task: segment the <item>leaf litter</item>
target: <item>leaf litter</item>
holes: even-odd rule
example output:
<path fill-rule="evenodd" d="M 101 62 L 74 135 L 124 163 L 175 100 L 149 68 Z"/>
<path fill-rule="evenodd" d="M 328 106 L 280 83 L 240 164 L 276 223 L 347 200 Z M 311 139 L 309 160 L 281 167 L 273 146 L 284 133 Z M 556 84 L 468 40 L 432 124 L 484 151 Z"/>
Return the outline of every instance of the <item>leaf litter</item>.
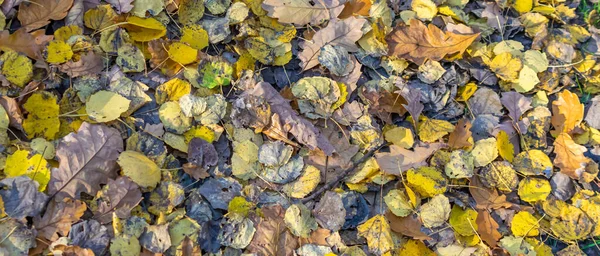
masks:
<path fill-rule="evenodd" d="M 600 5 L 597 1 L 353 0 L 84 0 L 0 1 L 0 255 L 515 255 L 600 255 L 600 184 L 598 162 L 600 158 L 600 64 L 598 60 L 600 33 Z"/>

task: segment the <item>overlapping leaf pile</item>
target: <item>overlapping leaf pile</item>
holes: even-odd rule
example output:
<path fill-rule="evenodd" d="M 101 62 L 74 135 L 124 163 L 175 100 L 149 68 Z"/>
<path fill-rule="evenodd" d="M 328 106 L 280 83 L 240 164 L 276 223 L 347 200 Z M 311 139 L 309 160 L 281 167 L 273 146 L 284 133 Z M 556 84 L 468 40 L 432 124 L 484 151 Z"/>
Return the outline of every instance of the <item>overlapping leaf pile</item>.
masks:
<path fill-rule="evenodd" d="M 0 255 L 373 255 L 600 255 L 600 201 L 598 171 L 600 156 L 600 5 L 594 1 L 517 0 L 513 1 L 431 0 L 0 0 L 0 145 Z"/>

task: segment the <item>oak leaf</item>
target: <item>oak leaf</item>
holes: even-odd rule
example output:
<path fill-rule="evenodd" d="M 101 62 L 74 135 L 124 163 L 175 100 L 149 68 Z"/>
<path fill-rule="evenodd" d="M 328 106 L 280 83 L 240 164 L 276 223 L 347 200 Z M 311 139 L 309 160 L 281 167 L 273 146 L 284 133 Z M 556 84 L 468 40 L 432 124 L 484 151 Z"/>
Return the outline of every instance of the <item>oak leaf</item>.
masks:
<path fill-rule="evenodd" d="M 583 119 L 584 115 L 584 105 L 580 103 L 579 99 L 577 95 L 567 90 L 558 93 L 558 99 L 552 102 L 552 117 L 551 122 L 557 134 L 563 132 L 570 133 L 577 126 L 578 126 Z"/>
<path fill-rule="evenodd" d="M 309 24 L 317 25 L 323 22 L 323 21 L 335 18 L 341 13 L 344 8 L 344 1 L 336 0 L 317 0 L 313 1 L 305 0 L 265 0 L 262 5 L 262 8 L 268 12 L 268 17 L 277 18 L 279 22 L 286 23 L 293 23 L 297 25 L 304 25 Z"/>
<path fill-rule="evenodd" d="M 390 54 L 397 57 L 410 60 L 419 65 L 421 65 L 428 59 L 437 61 L 441 60 L 447 55 L 459 53 L 463 53 L 470 44 L 474 42 L 480 33 L 474 34 L 463 35 L 450 32 L 445 32 L 432 24 L 426 25 L 417 19 L 411 19 L 409 26 L 402 25 L 394 30 L 389 36 L 387 40 L 389 47 Z"/>
<path fill-rule="evenodd" d="M 360 28 L 361 28 L 367 20 L 360 18 L 351 17 L 344 20 L 333 20 L 324 28 L 316 32 L 311 41 L 303 41 L 299 44 L 303 51 L 298 54 L 298 57 L 302 62 L 301 66 L 303 70 L 309 69 L 319 64 L 318 58 L 321 52 L 321 48 L 327 45 L 336 46 L 341 46 L 351 52 L 358 51 L 358 48 L 355 43 L 357 41 L 361 38 L 363 34 Z"/>
<path fill-rule="evenodd" d="M 579 145 L 572 139 L 570 135 L 565 132 L 558 135 L 554 142 L 554 153 L 556 154 L 556 158 L 554 160 L 555 165 L 560 168 L 561 172 L 566 174 L 575 179 L 579 179 L 585 168 L 586 163 L 590 160 L 583 155 L 588 150 L 583 146 Z"/>
<path fill-rule="evenodd" d="M 120 134 L 116 129 L 110 128 L 104 125 L 94 125 L 87 123 L 83 123 L 77 133 L 71 133 L 60 140 L 56 154 L 59 159 L 59 168 L 53 169 L 51 178 L 48 188 L 51 197 L 56 195 L 67 196 L 74 198 L 79 198 L 81 191 L 94 196 L 100 188 L 100 184 L 106 184 L 109 178 L 114 178 L 118 169 L 116 161 L 120 153 L 123 149 L 123 142 Z"/>
<path fill-rule="evenodd" d="M 42 27 L 50 23 L 50 20 L 60 20 L 66 17 L 68 11 L 73 4 L 73 0 L 33 0 L 22 2 L 19 6 L 18 18 L 21 23 L 22 27 L 29 31 Z"/>

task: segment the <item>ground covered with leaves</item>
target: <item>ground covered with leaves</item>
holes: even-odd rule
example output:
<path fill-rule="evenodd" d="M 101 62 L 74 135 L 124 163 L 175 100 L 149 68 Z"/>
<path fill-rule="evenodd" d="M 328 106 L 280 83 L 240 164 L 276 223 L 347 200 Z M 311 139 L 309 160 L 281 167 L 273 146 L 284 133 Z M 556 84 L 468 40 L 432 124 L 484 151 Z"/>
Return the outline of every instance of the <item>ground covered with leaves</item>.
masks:
<path fill-rule="evenodd" d="M 598 170 L 600 155 L 600 5 L 596 0 L 411 0 L 0 0 L 0 180 L 0 255 L 257 255 L 261 256 L 404 255 L 600 255 L 600 202 Z"/>

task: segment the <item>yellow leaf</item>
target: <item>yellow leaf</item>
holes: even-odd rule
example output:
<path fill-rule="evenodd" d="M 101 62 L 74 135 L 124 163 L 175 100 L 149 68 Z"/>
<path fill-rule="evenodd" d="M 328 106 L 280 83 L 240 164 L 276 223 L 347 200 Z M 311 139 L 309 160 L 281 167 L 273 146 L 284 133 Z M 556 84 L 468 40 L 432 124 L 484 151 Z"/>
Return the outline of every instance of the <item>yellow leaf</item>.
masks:
<path fill-rule="evenodd" d="M 357 172 L 356 172 L 351 176 L 346 179 L 346 182 L 351 183 L 357 184 L 370 178 L 377 174 L 380 170 L 379 166 L 375 158 L 371 157 L 362 164 Z"/>
<path fill-rule="evenodd" d="M 551 122 L 555 129 L 555 133 L 565 132 L 570 134 L 572 130 L 580 124 L 583 119 L 584 113 L 584 105 L 580 103 L 579 99 L 577 95 L 567 90 L 563 90 L 562 92 L 558 93 L 558 99 L 552 102 L 552 117 Z"/>
<path fill-rule="evenodd" d="M 418 134 L 420 138 L 423 142 L 427 142 L 429 143 L 434 142 L 446 135 L 454 130 L 454 126 L 450 122 L 443 120 L 430 119 L 423 116 L 418 124 Z"/>
<path fill-rule="evenodd" d="M 188 143 L 194 138 L 200 138 L 210 143 L 212 143 L 215 139 L 216 135 L 214 131 L 209 128 L 205 126 L 200 125 L 192 128 L 184 133 L 185 141 L 187 143 Z"/>
<path fill-rule="evenodd" d="M 513 81 L 517 79 L 520 71 L 522 67 L 522 63 L 519 59 L 514 57 L 509 52 L 505 52 L 495 56 L 492 60 L 490 64 L 490 68 L 496 75 L 496 76 L 505 81 Z"/>
<path fill-rule="evenodd" d="M 527 177 L 519 182 L 518 190 L 518 194 L 521 199 L 526 202 L 533 203 L 539 201 L 544 201 L 551 192 L 551 187 L 549 181 L 541 178 L 535 178 Z"/>
<path fill-rule="evenodd" d="M 158 104 L 162 104 L 168 101 L 173 101 L 177 102 L 182 96 L 191 93 L 191 87 L 190 83 L 186 81 L 179 78 L 174 78 L 157 87 L 155 95 L 156 101 Z"/>
<path fill-rule="evenodd" d="M 433 1 L 429 0 L 413 0 L 411 4 L 412 11 L 413 10 L 416 14 L 416 15 L 419 19 L 430 20 L 437 14 L 438 10 L 436 5 Z"/>
<path fill-rule="evenodd" d="M 254 205 L 252 202 L 248 202 L 245 198 L 245 197 L 240 196 L 236 196 L 229 202 L 228 207 L 228 211 L 227 215 L 235 215 L 239 216 L 246 217 Z"/>
<path fill-rule="evenodd" d="M 555 165 L 560 168 L 561 172 L 566 174 L 575 179 L 579 179 L 584 170 L 586 165 L 590 160 L 583 155 L 588 150 L 583 146 L 579 145 L 573 140 L 569 134 L 563 132 L 558 135 L 554 142 L 554 152 L 556 155 L 554 162 Z"/>
<path fill-rule="evenodd" d="M 208 46 L 209 40 L 208 33 L 200 25 L 196 24 L 192 24 L 187 26 L 182 29 L 182 36 L 180 40 L 182 43 L 186 43 L 194 49 L 201 50 Z"/>
<path fill-rule="evenodd" d="M 533 7 L 533 0 L 515 0 L 513 7 L 516 11 L 522 14 L 531 11 Z"/>
<path fill-rule="evenodd" d="M 534 149 L 532 150 L 524 151 L 518 154 L 514 159 L 513 163 L 515 170 L 519 172 L 524 175 L 545 175 L 549 177 L 552 173 L 553 165 L 549 157 L 541 150 Z"/>
<path fill-rule="evenodd" d="M 511 230 L 514 236 L 520 236 L 518 237 L 529 236 L 539 236 L 539 222 L 537 218 L 536 218 L 530 213 L 526 211 L 521 211 L 514 216 L 511 222 Z"/>
<path fill-rule="evenodd" d="M 393 249 L 394 245 L 389 224 L 386 218 L 382 215 L 376 215 L 357 227 L 358 235 L 364 237 L 367 241 L 368 246 L 370 251 L 376 254 L 381 254 L 390 250 Z"/>
<path fill-rule="evenodd" d="M 96 30 L 100 30 L 105 28 L 113 24 L 114 24 L 114 20 L 117 16 L 115 12 L 110 5 L 106 4 L 107 5 L 98 5 L 96 8 L 86 11 L 84 15 L 84 23 L 86 27 Z"/>
<path fill-rule="evenodd" d="M 392 189 L 394 190 L 390 190 L 384 198 L 384 201 L 388 207 L 388 208 L 395 216 L 403 217 L 407 216 L 412 213 L 414 209 L 412 204 L 410 201 L 409 197 L 400 190 L 396 189 Z"/>
<path fill-rule="evenodd" d="M 53 140 L 58 132 L 60 127 L 60 121 L 58 117 L 59 113 L 59 107 L 56 96 L 48 92 L 43 91 L 41 92 L 37 92 L 32 95 L 23 106 L 24 108 L 29 114 L 23 122 L 23 127 L 29 139 L 38 136 L 42 136 L 49 140 Z"/>
<path fill-rule="evenodd" d="M 54 39 L 60 41 L 67 41 L 71 36 L 78 35 L 82 35 L 83 32 L 81 27 L 80 27 L 76 25 L 67 25 L 69 26 L 65 26 L 61 27 L 54 32 Z"/>
<path fill-rule="evenodd" d="M 185 65 L 191 64 L 197 60 L 198 50 L 195 49 L 183 43 L 179 42 L 175 42 L 170 45 L 168 50 L 169 58 L 178 63 Z"/>
<path fill-rule="evenodd" d="M 407 256 L 411 255 L 415 256 L 419 255 L 420 256 L 435 256 L 436 254 L 432 251 L 421 241 L 417 240 L 412 240 L 412 239 L 403 244 L 399 251 L 398 250 L 398 255 Z"/>
<path fill-rule="evenodd" d="M 98 122 L 107 122 L 115 120 L 120 117 L 120 115 L 128 110 L 131 101 L 124 97 L 116 93 L 108 91 L 99 91 L 92 95 L 86 105 L 86 111 L 90 117 L 94 120 Z"/>
<path fill-rule="evenodd" d="M 244 70 L 250 70 L 254 72 L 256 59 L 253 58 L 251 54 L 250 54 L 246 52 L 244 54 L 240 55 L 240 56 L 234 65 L 234 74 L 233 74 L 236 79 L 239 78 Z"/>
<path fill-rule="evenodd" d="M 6 165 L 4 170 L 4 174 L 8 177 L 15 177 L 25 175 L 38 182 L 40 186 L 39 187 L 39 191 L 44 191 L 46 187 L 50 180 L 50 172 L 48 162 L 40 154 L 36 154 L 30 157 L 29 156 L 29 152 L 25 150 L 18 150 L 11 155 L 6 158 Z"/>
<path fill-rule="evenodd" d="M 186 131 L 189 130 L 192 122 L 191 118 L 185 116 L 177 102 L 167 102 L 162 104 L 159 110 L 159 117 L 165 128 L 177 134 L 182 134 Z M 188 144 L 192 137 L 185 142 Z"/>
<path fill-rule="evenodd" d="M 46 59 L 49 63 L 54 64 L 59 64 L 64 63 L 70 60 L 71 60 L 72 56 L 73 56 L 73 52 L 69 44 L 68 44 L 63 41 L 52 40 L 48 45 L 47 48 L 47 57 Z"/>
<path fill-rule="evenodd" d="M 465 102 L 474 94 L 477 89 L 477 84 L 473 82 L 471 82 L 459 88 L 458 89 L 456 100 L 458 101 Z"/>
<path fill-rule="evenodd" d="M 477 211 L 470 208 L 464 210 L 459 206 L 455 204 L 452 209 L 450 215 L 449 222 L 452 227 L 454 231 L 462 236 L 471 236 L 476 234 L 478 227 L 476 220 L 478 215 Z"/>
<path fill-rule="evenodd" d="M 143 154 L 136 151 L 127 150 L 121 153 L 117 161 L 123 172 L 123 175 L 128 177 L 137 184 L 141 187 L 151 189 L 155 188 L 160 181 L 161 177 L 161 173 L 159 167 L 151 160 Z"/>
<path fill-rule="evenodd" d="M 421 167 L 417 169 L 412 169 L 408 170 L 407 175 L 407 181 L 408 185 L 422 196 L 425 197 L 432 197 L 438 194 L 441 194 L 445 192 L 447 188 L 447 182 L 443 175 L 436 169 L 432 167 Z"/>
<path fill-rule="evenodd" d="M 384 137 L 386 141 L 398 146 L 408 149 L 413 147 L 414 141 L 413 135 L 411 130 L 407 128 L 403 127 L 394 127 L 384 132 Z"/>
<path fill-rule="evenodd" d="M 10 82 L 15 85 L 19 87 L 23 87 L 32 79 L 33 75 L 33 66 L 31 60 L 25 56 L 9 50 L 4 53 L 0 58 L 0 62 L 2 63 L 2 75 Z"/>
<path fill-rule="evenodd" d="M 506 160 L 510 162 L 512 162 L 514 158 L 514 147 L 510 141 L 508 135 L 505 131 L 501 130 L 498 134 L 496 140 L 498 151 L 501 157 Z"/>
<path fill-rule="evenodd" d="M 157 20 L 153 18 L 140 18 L 136 16 L 130 16 L 126 19 L 127 24 L 123 26 L 128 32 L 132 40 L 136 41 L 145 42 L 151 41 L 163 37 L 166 33 L 166 27 L 162 23 Z"/>
<path fill-rule="evenodd" d="M 537 75 L 537 72 L 527 65 L 524 65 L 522 69 L 520 70 L 518 79 L 515 84 L 513 82 L 513 87 L 517 92 L 521 92 L 522 93 L 531 91 L 540 81 Z"/>
<path fill-rule="evenodd" d="M 303 198 L 315 189 L 321 180 L 320 174 L 320 170 L 315 167 L 311 165 L 306 165 L 304 172 L 296 181 L 284 185 L 283 188 L 284 193 L 289 196 L 293 198 Z"/>

